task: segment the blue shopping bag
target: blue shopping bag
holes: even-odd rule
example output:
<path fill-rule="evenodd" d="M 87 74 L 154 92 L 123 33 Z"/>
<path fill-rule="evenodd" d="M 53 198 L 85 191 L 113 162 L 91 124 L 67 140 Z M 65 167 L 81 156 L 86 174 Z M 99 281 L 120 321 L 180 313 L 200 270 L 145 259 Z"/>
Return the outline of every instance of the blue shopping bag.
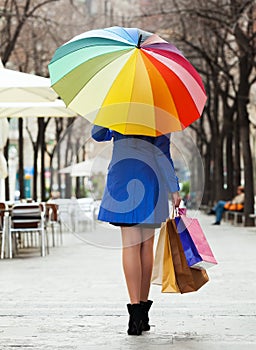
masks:
<path fill-rule="evenodd" d="M 189 267 L 190 266 L 191 267 L 196 264 L 202 261 L 202 259 L 198 252 L 196 247 L 183 221 L 180 216 L 175 218 L 175 221 L 177 229 L 183 248 L 186 258 Z"/>
<path fill-rule="evenodd" d="M 188 218 L 186 215 L 182 215 L 175 218 L 175 222 L 186 258 L 188 265 L 193 268 L 200 269 L 206 269 L 211 267 L 217 264 L 217 262 L 210 247 L 199 223 L 197 219 Z"/>

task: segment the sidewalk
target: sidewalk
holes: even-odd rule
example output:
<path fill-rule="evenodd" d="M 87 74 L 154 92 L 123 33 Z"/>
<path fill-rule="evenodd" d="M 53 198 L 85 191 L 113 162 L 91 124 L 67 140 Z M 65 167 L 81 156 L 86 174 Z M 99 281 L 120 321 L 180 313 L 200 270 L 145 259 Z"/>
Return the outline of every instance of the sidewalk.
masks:
<path fill-rule="evenodd" d="M 210 226 L 214 218 L 201 214 L 197 214 L 219 263 L 216 267 L 209 270 L 210 282 L 198 292 L 183 295 L 177 294 L 161 294 L 160 287 L 152 286 L 150 298 L 154 300 L 150 316 L 151 330 L 138 337 L 128 336 L 126 332 L 128 319 L 126 304 L 128 300 L 121 264 L 120 236 L 118 229 L 98 223 L 95 231 L 76 236 L 69 234 L 64 234 L 64 246 L 52 248 L 49 256 L 42 259 L 37 251 L 33 256 L 26 255 L 10 260 L 0 261 L 1 290 L 0 313 L 0 349 L 38 349 L 42 350 L 73 349 L 85 350 L 90 349 L 123 349 L 220 350 L 247 350 L 256 349 L 256 271 L 255 266 L 256 228 L 235 227 L 225 222 L 220 226 Z"/>

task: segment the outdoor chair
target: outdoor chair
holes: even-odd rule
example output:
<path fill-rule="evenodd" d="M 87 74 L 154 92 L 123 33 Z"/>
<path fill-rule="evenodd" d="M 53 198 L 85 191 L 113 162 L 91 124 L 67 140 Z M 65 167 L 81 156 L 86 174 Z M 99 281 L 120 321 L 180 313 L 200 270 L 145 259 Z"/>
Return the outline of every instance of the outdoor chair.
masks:
<path fill-rule="evenodd" d="M 95 207 L 93 198 L 79 198 L 78 200 L 77 198 L 76 217 L 76 231 L 80 230 L 79 229 L 79 225 L 82 223 L 89 225 L 90 230 L 95 228 Z"/>
<path fill-rule="evenodd" d="M 56 238 L 55 234 L 57 233 L 55 230 L 56 225 L 58 228 L 60 245 L 61 244 L 63 243 L 62 236 L 62 225 L 59 216 L 59 212 L 58 205 L 53 203 L 46 203 L 45 206 L 45 217 L 46 219 L 45 224 L 46 232 L 49 226 L 51 227 L 52 237 L 52 244 L 55 248 Z"/>
<path fill-rule="evenodd" d="M 11 216 L 10 241 L 9 239 L 10 251 L 12 255 L 12 246 L 14 243 L 15 252 L 20 248 L 36 247 L 40 246 L 41 256 L 46 256 L 46 250 L 49 253 L 48 235 L 44 227 L 45 225 L 44 220 L 44 206 L 39 203 L 23 203 L 19 204 L 15 204 L 12 209 Z"/>
<path fill-rule="evenodd" d="M 58 205 L 58 214 L 62 227 L 64 226 L 66 230 L 70 231 L 74 231 L 75 229 L 75 213 L 77 204 L 75 198 L 70 198 L 72 199 L 66 198 L 61 198 L 54 200 L 54 203 Z"/>

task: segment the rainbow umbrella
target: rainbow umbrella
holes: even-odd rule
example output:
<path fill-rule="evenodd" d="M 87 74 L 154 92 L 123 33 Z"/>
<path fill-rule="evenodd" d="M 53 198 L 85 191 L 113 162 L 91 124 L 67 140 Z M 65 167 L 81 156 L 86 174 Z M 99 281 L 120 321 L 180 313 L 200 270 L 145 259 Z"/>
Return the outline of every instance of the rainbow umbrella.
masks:
<path fill-rule="evenodd" d="M 184 129 L 201 116 L 206 100 L 206 95 L 201 78 L 195 69 L 177 48 L 157 35 L 135 28 L 112 27 L 103 29 L 92 30 L 77 36 L 57 49 L 49 65 L 49 69 L 52 86 L 68 107 L 95 124 L 113 129 L 123 134 L 131 134 L 155 136 Z"/>

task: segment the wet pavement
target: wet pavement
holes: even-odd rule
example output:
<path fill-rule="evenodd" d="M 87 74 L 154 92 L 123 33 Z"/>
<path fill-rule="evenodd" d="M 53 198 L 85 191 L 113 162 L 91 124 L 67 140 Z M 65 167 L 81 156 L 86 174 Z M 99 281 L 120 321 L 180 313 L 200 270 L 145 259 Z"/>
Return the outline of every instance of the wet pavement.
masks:
<path fill-rule="evenodd" d="M 121 264 L 120 235 L 118 229 L 98 222 L 95 229 L 78 234 L 64 233 L 64 245 L 50 249 L 50 254 L 44 258 L 40 257 L 38 251 L 31 253 L 26 252 L 11 260 L 7 259 L 0 261 L 1 290 L 0 307 L 0 349 L 76 349 L 127 349 L 215 350 L 220 349 L 247 350 L 256 349 L 256 253 L 256 228 L 236 227 L 224 222 L 221 226 L 211 226 L 213 218 L 197 212 L 198 217 L 219 264 L 208 270 L 210 281 L 198 292 L 186 294 L 162 294 L 159 286 L 152 285 L 150 298 L 154 301 L 150 314 L 151 332 L 145 332 L 139 337 L 128 336 L 126 332 L 128 319 L 126 304 L 128 300 Z"/>

